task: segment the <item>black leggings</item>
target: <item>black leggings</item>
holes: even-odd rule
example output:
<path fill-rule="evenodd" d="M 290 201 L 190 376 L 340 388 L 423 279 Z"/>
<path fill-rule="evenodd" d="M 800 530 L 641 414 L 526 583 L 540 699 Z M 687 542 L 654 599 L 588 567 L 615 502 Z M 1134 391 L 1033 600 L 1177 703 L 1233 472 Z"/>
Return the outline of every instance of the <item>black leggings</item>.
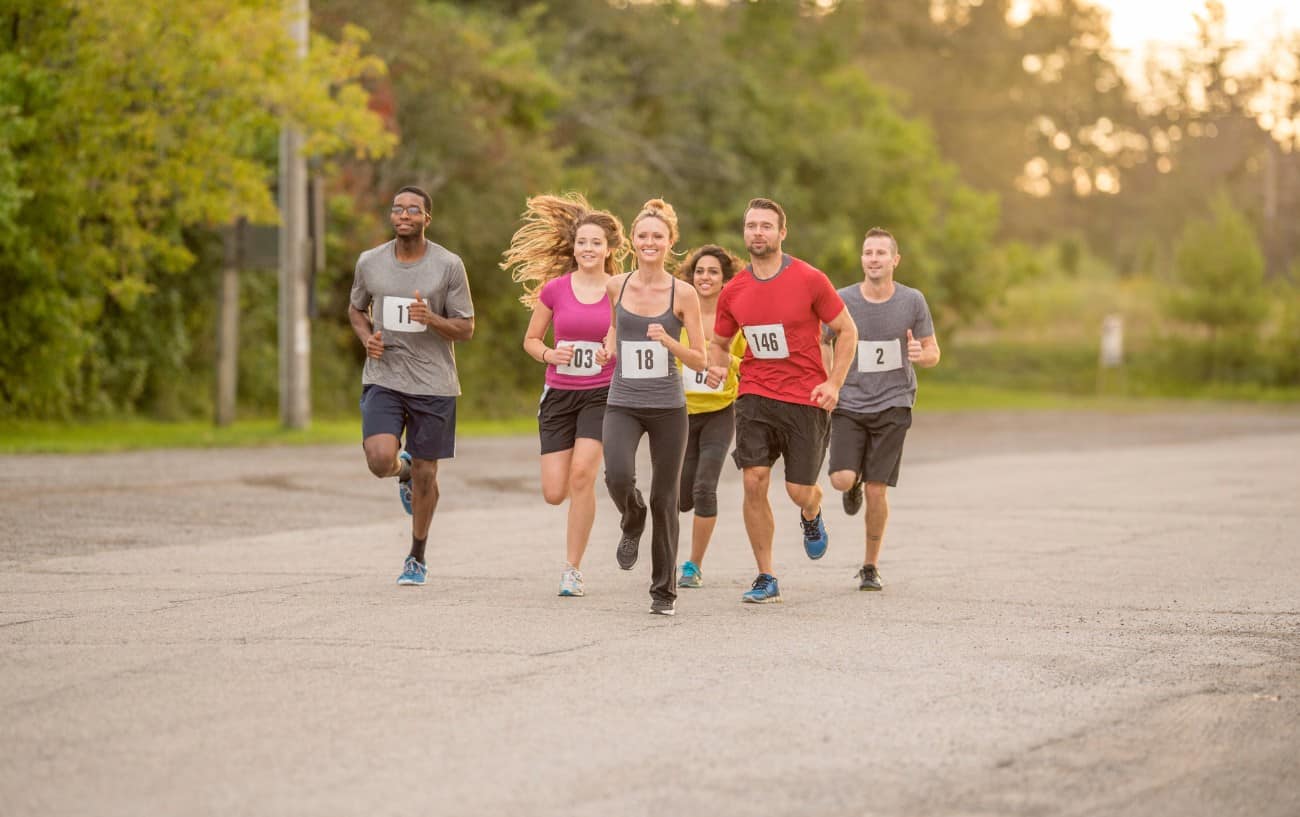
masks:
<path fill-rule="evenodd" d="M 730 404 L 720 410 L 689 415 L 689 430 L 680 483 L 679 510 L 694 511 L 697 517 L 717 517 L 717 487 L 721 472 L 735 429 L 734 404 Z"/>
<path fill-rule="evenodd" d="M 648 434 L 652 469 L 649 511 L 652 521 L 651 550 L 652 564 L 651 597 L 660 600 L 674 600 L 676 596 L 676 560 L 679 535 L 677 493 L 688 427 L 686 408 L 652 409 L 607 405 L 604 418 L 603 439 L 606 484 L 610 495 L 621 514 L 621 526 L 624 534 L 640 537 L 646 526 L 647 507 L 635 483 L 635 456 L 642 434 Z"/>

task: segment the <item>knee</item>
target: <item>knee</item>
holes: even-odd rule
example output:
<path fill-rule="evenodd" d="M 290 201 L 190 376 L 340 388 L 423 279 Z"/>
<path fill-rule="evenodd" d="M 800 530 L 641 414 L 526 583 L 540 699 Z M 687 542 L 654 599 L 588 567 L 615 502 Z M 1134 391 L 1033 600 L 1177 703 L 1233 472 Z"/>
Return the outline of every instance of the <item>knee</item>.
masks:
<path fill-rule="evenodd" d="M 596 466 L 575 466 L 570 470 L 569 485 L 569 493 L 581 493 L 590 490 L 595 482 L 597 471 Z"/>
<path fill-rule="evenodd" d="M 747 472 L 743 476 L 744 492 L 747 498 L 752 497 L 766 497 L 770 483 L 770 475 L 766 473 Z"/>
<path fill-rule="evenodd" d="M 376 452 L 366 451 L 366 458 L 367 466 L 371 473 L 377 477 L 384 477 L 393 476 L 396 465 L 396 451 L 388 452 L 380 451 Z"/>
<path fill-rule="evenodd" d="M 436 463 L 431 461 L 423 461 L 417 460 L 412 463 L 411 480 L 413 490 L 423 493 L 437 493 L 437 488 L 436 474 L 437 472 Z"/>
<path fill-rule="evenodd" d="M 835 490 L 843 492 L 851 489 L 856 481 L 857 477 L 855 471 L 846 470 L 833 472 L 830 476 L 830 481 L 832 486 Z"/>
<path fill-rule="evenodd" d="M 882 482 L 867 482 L 865 485 L 865 491 L 867 502 L 874 504 L 882 503 L 886 501 L 887 484 Z"/>
<path fill-rule="evenodd" d="M 567 497 L 568 493 L 562 486 L 553 486 L 543 485 L 543 490 L 542 492 L 545 502 L 551 505 L 559 505 L 563 503 Z"/>

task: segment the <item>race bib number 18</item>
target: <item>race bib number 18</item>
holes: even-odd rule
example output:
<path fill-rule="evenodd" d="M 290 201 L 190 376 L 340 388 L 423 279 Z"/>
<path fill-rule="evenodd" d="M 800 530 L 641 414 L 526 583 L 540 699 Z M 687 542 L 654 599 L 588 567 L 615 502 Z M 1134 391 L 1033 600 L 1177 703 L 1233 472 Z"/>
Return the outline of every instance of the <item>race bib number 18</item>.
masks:
<path fill-rule="evenodd" d="M 668 365 L 669 351 L 658 341 L 621 341 L 620 365 L 623 378 L 638 379 L 664 377 L 668 375 Z"/>
<path fill-rule="evenodd" d="M 385 296 L 383 304 L 383 330 L 391 332 L 424 332 L 428 328 L 425 324 L 412 321 L 410 315 L 411 306 L 415 303 L 415 299 L 395 296 Z"/>
<path fill-rule="evenodd" d="M 568 364 L 556 366 L 556 372 L 560 374 L 579 377 L 589 377 L 599 375 L 602 367 L 596 363 L 596 352 L 601 346 L 600 342 L 584 341 L 560 341 L 555 345 L 573 348 L 573 356 Z"/>
<path fill-rule="evenodd" d="M 900 341 L 896 339 L 882 341 L 858 341 L 857 371 L 864 373 L 875 373 L 896 370 L 902 368 L 901 347 Z"/>
<path fill-rule="evenodd" d="M 789 350 L 783 324 L 774 324 L 745 326 L 743 330 L 751 353 L 757 359 L 781 359 L 789 357 Z"/>

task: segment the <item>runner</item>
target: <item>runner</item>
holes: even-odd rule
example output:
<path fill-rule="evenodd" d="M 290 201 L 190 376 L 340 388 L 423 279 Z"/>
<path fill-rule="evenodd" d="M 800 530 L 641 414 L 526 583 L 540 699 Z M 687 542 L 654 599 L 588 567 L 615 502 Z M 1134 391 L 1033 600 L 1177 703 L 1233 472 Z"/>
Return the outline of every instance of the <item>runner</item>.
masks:
<path fill-rule="evenodd" d="M 822 323 L 851 349 L 857 333 L 829 279 L 820 271 L 780 250 L 786 234 L 785 214 L 778 203 L 759 197 L 749 203 L 744 218 L 744 237 L 752 263 L 725 287 L 718 300 L 713 339 L 709 346 L 708 386 L 718 386 L 729 372 L 730 343 L 742 329 L 748 344 L 740 369 L 739 397 L 736 402 L 736 463 L 743 471 L 745 524 L 759 573 L 742 600 L 753 604 L 782 601 L 773 566 L 774 517 L 768 497 L 772 466 L 778 457 L 784 459 L 786 492 L 800 509 L 804 550 L 812 560 L 824 556 L 829 539 L 821 514 L 822 489 L 816 484 L 826 452 L 830 412 L 834 407 L 853 355 L 835 355 L 829 368 L 824 366 L 819 343 Z"/>
<path fill-rule="evenodd" d="M 357 262 L 348 311 L 350 323 L 366 350 L 360 403 L 364 452 L 369 469 L 377 477 L 397 477 L 401 503 L 412 519 L 412 546 L 397 581 L 399 585 L 423 586 L 427 574 L 425 551 L 431 520 L 439 498 L 437 471 L 439 460 L 455 457 L 456 399 L 461 394 L 452 343 L 471 339 L 474 331 L 474 313 L 466 271 L 460 258 L 423 235 L 431 220 L 431 197 L 420 188 L 407 186 L 398 191 L 389 211 L 396 238 L 361 254 Z M 402 450 L 402 434 L 406 434 L 406 448 Z"/>
<path fill-rule="evenodd" d="M 679 511 L 694 511 L 691 538 L 691 556 L 682 564 L 678 587 L 697 588 L 703 586 L 702 563 L 717 521 L 717 487 L 723 463 L 733 438 L 735 425 L 734 404 L 737 392 L 739 363 L 745 347 L 744 336 L 738 333 L 730 351 L 731 358 L 726 381 L 713 388 L 707 385 L 705 371 L 685 370 L 683 374 L 689 423 L 687 443 L 680 484 Z M 693 251 L 679 270 L 679 275 L 694 286 L 700 301 L 702 320 L 707 342 L 711 339 L 719 294 L 741 266 L 741 261 L 723 247 L 710 244 Z"/>
<path fill-rule="evenodd" d="M 674 359 L 696 370 L 705 364 L 703 331 L 695 289 L 671 275 L 665 266 L 679 234 L 674 209 L 660 199 L 648 200 L 632 222 L 631 235 L 638 268 L 609 280 L 607 290 L 613 306 L 614 326 L 606 340 L 608 356 L 618 358 L 604 419 L 603 433 L 607 488 L 621 514 L 621 536 L 616 555 L 620 567 L 629 571 L 637 561 L 640 539 L 646 523 L 647 507 L 635 483 L 635 456 L 642 434 L 649 437 L 652 476 L 649 512 L 652 517 L 651 554 L 652 558 L 651 613 L 663 615 L 675 614 L 675 563 L 679 538 L 677 496 L 688 425 L 682 381 Z M 689 342 L 678 341 L 684 327 Z"/>
<path fill-rule="evenodd" d="M 896 282 L 893 275 L 901 259 L 895 238 L 885 229 L 873 228 L 866 233 L 861 258 L 864 281 L 838 290 L 859 333 L 854 363 L 840 393 L 840 400 L 831 417 L 830 474 L 832 487 L 843 492 L 843 508 L 850 516 L 857 513 L 866 498 L 866 542 L 864 562 L 858 573 L 860 591 L 879 591 L 883 587 L 878 565 L 888 515 L 887 488 L 897 484 L 903 447 L 917 390 L 914 366 L 933 367 L 939 362 L 940 353 L 926 299 L 920 291 Z M 823 338 L 828 353 L 834 339 L 827 332 Z"/>
<path fill-rule="evenodd" d="M 622 223 L 608 212 L 594 210 L 580 194 L 563 196 L 543 195 L 528 200 L 523 224 L 513 237 L 501 268 L 514 269 L 513 280 L 524 284 L 523 302 L 533 310 L 523 343 L 524 351 L 546 366 L 545 383 L 538 411 L 543 498 L 554 506 L 569 500 L 566 530 L 566 562 L 560 581 L 559 596 L 583 596 L 585 591 L 580 568 L 594 521 L 596 506 L 594 484 L 602 456 L 602 425 L 613 365 L 602 343 L 609 330 L 611 309 L 605 285 L 611 276 L 621 271 L 621 260 L 627 249 Z M 546 346 L 547 327 L 553 327 L 553 345 Z"/>

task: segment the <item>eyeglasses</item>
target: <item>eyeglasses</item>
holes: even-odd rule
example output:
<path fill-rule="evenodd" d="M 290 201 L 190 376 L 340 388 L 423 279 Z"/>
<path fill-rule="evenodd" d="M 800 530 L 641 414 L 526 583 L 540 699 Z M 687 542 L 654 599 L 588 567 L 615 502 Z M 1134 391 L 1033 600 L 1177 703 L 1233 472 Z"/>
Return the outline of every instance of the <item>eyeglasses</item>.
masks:
<path fill-rule="evenodd" d="M 395 205 L 391 207 L 390 212 L 393 216 L 399 216 L 404 213 L 410 216 L 416 217 L 424 214 L 422 207 L 413 205 L 404 207 Z"/>

